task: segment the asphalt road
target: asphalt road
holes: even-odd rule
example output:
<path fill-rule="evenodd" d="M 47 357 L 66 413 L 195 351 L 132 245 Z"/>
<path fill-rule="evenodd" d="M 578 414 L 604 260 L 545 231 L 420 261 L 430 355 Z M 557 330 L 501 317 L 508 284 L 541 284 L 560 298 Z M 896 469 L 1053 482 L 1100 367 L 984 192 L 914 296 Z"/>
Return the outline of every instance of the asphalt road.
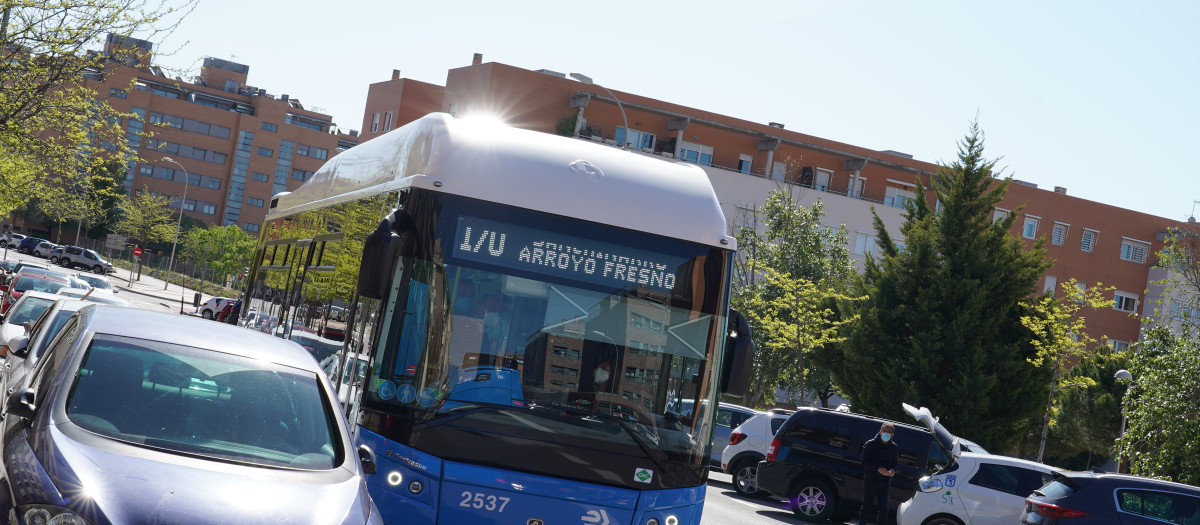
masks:
<path fill-rule="evenodd" d="M 747 498 L 741 496 L 735 491 L 729 475 L 710 472 L 701 525 L 727 525 L 731 524 L 776 525 L 781 523 L 796 524 L 804 524 L 785 505 L 783 500 Z"/>

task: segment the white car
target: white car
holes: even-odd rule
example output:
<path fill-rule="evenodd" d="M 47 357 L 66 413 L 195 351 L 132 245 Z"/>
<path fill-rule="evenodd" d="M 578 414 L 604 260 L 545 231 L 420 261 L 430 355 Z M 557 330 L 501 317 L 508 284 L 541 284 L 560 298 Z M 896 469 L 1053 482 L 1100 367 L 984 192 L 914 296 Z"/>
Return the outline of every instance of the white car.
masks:
<path fill-rule="evenodd" d="M 92 288 L 99 292 L 104 292 L 113 294 L 118 293 L 118 289 L 112 285 L 108 277 L 104 276 L 86 273 L 81 273 L 75 275 L 76 278 L 86 283 Z"/>
<path fill-rule="evenodd" d="M 47 309 L 60 297 L 53 294 L 29 290 L 20 296 L 3 316 L 0 316 L 0 345 L 7 347 L 9 341 L 25 335 L 27 329 L 26 324 L 32 325 L 41 315 Z M 4 351 L 6 357 L 7 350 Z"/>
<path fill-rule="evenodd" d="M 911 498 L 900 505 L 897 511 L 897 525 L 1011 525 L 1019 522 L 1027 497 L 1052 479 L 1052 473 L 1060 469 L 1032 461 L 982 453 L 966 452 L 972 444 L 954 436 L 940 434 L 945 431 L 924 407 L 918 409 L 903 403 L 904 410 L 920 422 L 928 426 L 943 443 L 950 438 L 950 463 L 935 473 L 920 480 L 919 489 Z"/>
<path fill-rule="evenodd" d="M 57 292 L 59 296 L 66 297 L 73 299 L 84 300 L 104 304 L 125 307 L 132 307 L 132 303 L 128 300 L 116 296 L 108 293 L 99 292 L 94 288 L 90 288 L 85 290 L 73 288 L 64 288 Z"/>
<path fill-rule="evenodd" d="M 199 306 L 201 315 L 204 319 L 214 319 L 219 312 L 220 312 L 227 302 L 232 301 L 233 299 L 222 297 L 212 297 Z"/>
<path fill-rule="evenodd" d="M 723 472 L 730 474 L 736 491 L 743 496 L 752 497 L 766 496 L 765 492 L 759 491 L 757 485 L 757 462 L 764 460 L 769 446 L 778 430 L 794 411 L 788 410 L 772 409 L 750 417 L 730 433 L 728 441 L 721 455 L 721 467 Z"/>
<path fill-rule="evenodd" d="M 1019 522 L 1025 503 L 1025 498 L 1052 479 L 1052 473 L 1061 469 L 1039 463 L 1003 456 L 963 452 L 954 462 L 934 475 L 921 478 L 919 489 L 911 498 L 900 505 L 897 514 L 897 525 L 985 525 L 1000 524 L 1011 525 Z"/>

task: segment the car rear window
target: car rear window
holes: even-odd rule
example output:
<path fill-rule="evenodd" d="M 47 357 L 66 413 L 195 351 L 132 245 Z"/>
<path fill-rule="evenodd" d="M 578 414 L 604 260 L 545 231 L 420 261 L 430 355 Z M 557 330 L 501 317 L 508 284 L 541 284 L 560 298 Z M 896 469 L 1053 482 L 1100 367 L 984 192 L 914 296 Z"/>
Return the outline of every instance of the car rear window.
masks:
<path fill-rule="evenodd" d="M 54 294 L 67 286 L 66 282 L 45 279 L 29 276 L 21 276 L 14 285 L 13 288 L 18 291 L 23 293 L 30 290 Z"/>
<path fill-rule="evenodd" d="M 244 463 L 312 470 L 333 469 L 345 459 L 333 408 L 320 387 L 318 374 L 214 351 L 133 338 L 98 335 L 92 341 L 67 399 L 67 417 L 78 427 L 109 438 L 163 450 Z"/>
<path fill-rule="evenodd" d="M 770 423 L 771 427 L 771 434 L 774 435 L 778 433 L 779 429 L 787 420 L 787 418 L 773 418 Z"/>
<path fill-rule="evenodd" d="M 1036 491 L 1050 499 L 1059 499 L 1073 494 L 1074 490 L 1072 487 L 1058 480 L 1052 480 L 1041 488 Z"/>

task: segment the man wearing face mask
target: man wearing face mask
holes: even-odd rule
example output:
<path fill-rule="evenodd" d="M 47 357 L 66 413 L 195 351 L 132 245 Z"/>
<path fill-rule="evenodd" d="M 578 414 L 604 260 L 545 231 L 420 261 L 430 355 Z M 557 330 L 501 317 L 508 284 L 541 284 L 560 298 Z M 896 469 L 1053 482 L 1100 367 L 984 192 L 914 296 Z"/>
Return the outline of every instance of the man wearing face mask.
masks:
<path fill-rule="evenodd" d="M 890 501 L 890 482 L 895 473 L 895 468 L 898 461 L 898 448 L 892 439 L 894 435 L 894 424 L 884 422 L 876 436 L 865 443 L 862 454 L 861 462 L 864 474 L 864 500 L 859 515 L 859 525 L 871 523 L 886 525 Z"/>

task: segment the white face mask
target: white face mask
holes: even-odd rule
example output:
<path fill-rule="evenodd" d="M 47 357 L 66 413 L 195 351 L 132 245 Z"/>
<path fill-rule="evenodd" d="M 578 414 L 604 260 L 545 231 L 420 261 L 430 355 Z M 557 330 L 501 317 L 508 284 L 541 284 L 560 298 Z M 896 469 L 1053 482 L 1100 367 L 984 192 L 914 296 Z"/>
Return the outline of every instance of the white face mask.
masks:
<path fill-rule="evenodd" d="M 610 376 L 608 371 L 601 369 L 597 369 L 594 374 L 595 382 L 600 383 L 604 382 L 608 380 Z"/>

